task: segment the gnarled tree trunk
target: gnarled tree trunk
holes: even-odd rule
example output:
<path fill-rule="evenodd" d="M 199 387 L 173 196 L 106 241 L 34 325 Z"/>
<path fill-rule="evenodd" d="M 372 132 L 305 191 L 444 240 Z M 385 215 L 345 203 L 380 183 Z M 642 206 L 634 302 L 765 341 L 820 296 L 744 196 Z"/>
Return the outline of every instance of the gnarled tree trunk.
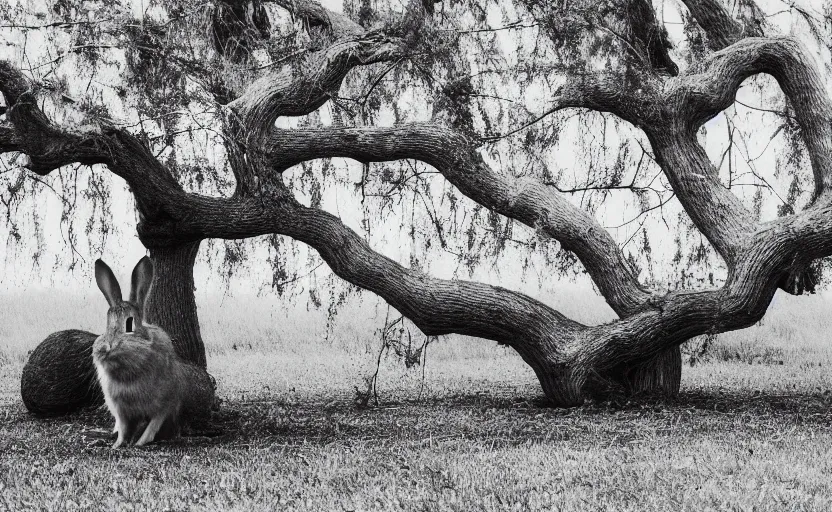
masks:
<path fill-rule="evenodd" d="M 599 399 L 604 399 L 615 395 L 632 396 L 653 396 L 672 397 L 678 395 L 681 383 L 682 367 L 681 346 L 676 346 L 666 350 L 646 361 L 619 365 L 602 374 L 597 373 L 590 375 L 584 388 L 584 394 Z"/>
<path fill-rule="evenodd" d="M 630 395 L 660 395 L 669 397 L 677 395 L 680 389 L 682 370 L 682 363 L 681 346 L 676 346 L 663 351 L 657 356 L 641 364 L 625 365 L 621 370 L 621 381 L 626 393 Z"/>
<path fill-rule="evenodd" d="M 149 322 L 159 325 L 171 336 L 178 355 L 185 361 L 204 369 L 207 365 L 204 343 L 201 336 L 194 292 L 195 288 L 193 268 L 201 242 L 197 241 L 169 247 L 154 247 L 150 249 L 150 256 L 154 265 L 154 278 L 145 313 Z"/>

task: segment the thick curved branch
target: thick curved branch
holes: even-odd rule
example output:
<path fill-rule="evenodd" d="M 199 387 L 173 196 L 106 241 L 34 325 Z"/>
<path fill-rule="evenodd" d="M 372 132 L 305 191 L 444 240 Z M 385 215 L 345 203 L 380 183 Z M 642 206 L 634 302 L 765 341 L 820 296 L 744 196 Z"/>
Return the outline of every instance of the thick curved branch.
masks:
<path fill-rule="evenodd" d="M 744 35 L 744 27 L 731 16 L 719 0 L 682 0 L 690 13 L 707 35 L 709 47 L 713 50 L 720 50 L 740 40 Z"/>
<path fill-rule="evenodd" d="M 184 194 L 184 190 L 170 173 L 153 155 L 147 146 L 125 131 L 107 128 L 83 133 L 74 133 L 53 125 L 37 105 L 33 91 L 18 92 L 7 113 L 8 123 L 0 126 L 0 153 L 15 151 L 22 152 L 26 157 L 25 167 L 43 176 L 63 166 L 75 163 L 88 165 L 105 164 L 114 173 L 127 181 L 134 193 L 141 216 L 169 224 L 180 220 L 173 217 L 162 207 L 177 202 Z M 14 85 L 28 83 L 21 73 L 5 61 L 0 61 L 0 68 L 7 72 L 0 77 L 0 91 L 13 90 Z"/>
<path fill-rule="evenodd" d="M 535 370 L 548 397 L 563 406 L 581 402 L 582 387 L 591 373 L 607 371 L 623 361 L 643 361 L 696 335 L 722 332 L 752 325 L 762 318 L 781 279 L 798 258 L 832 255 L 832 207 L 814 206 L 807 217 L 782 219 L 751 235 L 746 250 L 739 256 L 726 284 L 718 290 L 670 293 L 664 297 L 653 297 L 623 319 L 590 328 L 571 321 L 542 304 L 515 292 L 477 283 L 436 279 L 406 268 L 373 251 L 363 239 L 330 214 L 300 205 L 291 197 L 273 203 L 252 199 L 222 200 L 186 194 L 175 207 L 190 211 L 187 223 L 180 223 L 180 237 L 198 229 L 200 236 L 238 238 L 276 232 L 304 242 L 316 249 L 337 274 L 357 286 L 373 291 L 402 312 L 428 334 L 463 333 L 510 344 Z M 356 158 L 374 158 L 371 147 L 357 150 Z"/>
<path fill-rule="evenodd" d="M 285 65 L 250 84 L 242 94 L 228 105 L 232 113 L 229 131 L 234 142 L 228 144 L 229 160 L 237 183 L 236 196 L 253 196 L 264 186 L 275 188 L 278 184 L 267 184 L 269 176 L 259 176 L 257 170 L 265 167 L 259 163 L 260 155 L 249 150 L 265 139 L 279 117 L 305 115 L 316 110 L 337 93 L 346 74 L 356 66 L 398 59 L 406 52 L 405 44 L 401 38 L 388 36 L 381 30 L 368 32 L 342 14 L 331 12 L 316 2 L 307 0 L 286 0 L 276 2 L 303 21 L 305 32 L 314 39 L 313 47 L 320 50 L 311 54 L 299 65 Z"/>
<path fill-rule="evenodd" d="M 20 151 L 22 147 L 22 142 L 15 129 L 9 123 L 2 123 L 0 126 L 0 153 Z"/>
<path fill-rule="evenodd" d="M 8 145 L 0 143 L 0 151 L 22 151 L 28 158 L 25 167 L 41 175 L 45 175 L 60 167 L 74 163 L 92 165 L 106 162 L 108 151 L 96 133 L 87 136 L 65 132 L 53 126 L 35 103 L 34 94 L 25 91 L 10 108 L 7 115 L 11 125 L 6 127 L 6 134 L 3 138 L 9 141 Z"/>
<path fill-rule="evenodd" d="M 646 129 L 659 162 L 685 209 L 699 230 L 705 235 L 731 268 L 747 246 L 748 239 L 759 227 L 753 217 L 736 196 L 721 184 L 718 173 L 697 140 L 697 132 L 702 124 L 733 104 L 738 89 L 745 79 L 757 73 L 768 73 L 775 77 L 792 105 L 809 152 L 815 179 L 815 197 L 820 196 L 832 183 L 832 104 L 812 58 L 800 43 L 790 38 L 747 38 L 714 54 L 705 62 L 685 75 L 669 81 L 663 101 L 665 123 Z"/>
<path fill-rule="evenodd" d="M 692 292 L 674 292 L 659 300 L 650 300 L 650 307 L 630 317 L 608 324 L 588 328 L 583 334 L 586 345 L 578 358 L 590 358 L 587 365 L 600 369 L 615 361 L 636 359 L 656 354 L 672 345 L 705 333 L 719 333 L 751 326 L 763 317 L 782 279 L 795 265 L 832 254 L 832 204 L 814 204 L 800 216 L 787 217 L 767 224 L 750 237 L 746 249 L 738 259 L 724 286 L 716 290 Z"/>
<path fill-rule="evenodd" d="M 553 104 L 552 111 L 573 107 L 612 113 L 638 127 L 656 125 L 661 119 L 661 105 L 659 92 L 662 88 L 660 82 L 655 76 L 635 69 L 625 74 L 600 72 L 580 74 L 571 74 L 566 77 L 566 83 L 557 90 L 552 99 Z"/>
<path fill-rule="evenodd" d="M 710 242 L 714 248 L 724 259 L 729 269 L 736 264 L 737 258 L 745 250 L 747 240 L 754 232 L 757 227 L 756 219 L 751 214 L 736 195 L 722 184 L 717 170 L 696 138 L 695 133 L 676 133 L 670 130 L 649 130 L 648 136 L 656 156 L 656 160 L 663 170 L 678 199 L 697 228 Z"/>
<path fill-rule="evenodd" d="M 494 340 L 513 346 L 536 372 L 547 396 L 559 405 L 574 405 L 581 402 L 582 387 L 590 374 L 607 370 L 623 362 L 641 362 L 696 335 L 721 332 L 750 326 L 763 316 L 780 281 L 796 259 L 832 255 L 832 207 L 815 205 L 807 217 L 782 219 L 751 235 L 746 250 L 740 255 L 725 285 L 718 290 L 673 293 L 651 299 L 623 319 L 590 328 L 569 320 L 547 306 L 515 292 L 478 283 L 434 279 L 418 271 L 408 269 L 373 251 L 366 242 L 334 216 L 316 209 L 301 206 L 291 197 L 273 203 L 254 199 L 223 200 L 186 194 L 172 207 L 188 211 L 187 221 L 178 224 L 179 237 L 199 231 L 199 236 L 239 238 L 274 232 L 289 236 L 315 247 L 337 275 L 384 298 L 429 334 L 462 333 Z M 374 158 L 371 148 L 363 148 L 355 158 Z"/>
<path fill-rule="evenodd" d="M 607 231 L 588 214 L 534 178 L 516 178 L 510 174 L 494 170 L 486 163 L 465 137 L 449 128 L 436 124 L 424 123 L 391 128 L 336 128 L 274 131 L 264 151 L 271 156 L 270 165 L 280 171 L 306 160 L 329 157 L 349 157 L 363 162 L 416 159 L 433 166 L 465 195 L 489 209 L 519 221 L 559 241 L 563 246 L 577 255 L 611 306 L 619 315 L 626 316 L 639 308 L 651 295 L 641 286 L 625 257 Z"/>
<path fill-rule="evenodd" d="M 514 347 L 536 372 L 548 397 L 560 405 L 573 405 L 581 401 L 582 386 L 591 372 L 603 372 L 622 362 L 643 361 L 694 336 L 707 333 L 717 333 L 749 326 L 762 318 L 781 279 L 796 260 L 832 255 L 832 207 L 814 205 L 806 216 L 782 219 L 753 234 L 724 286 L 718 290 L 671 293 L 663 297 L 653 297 L 623 319 L 590 328 L 571 321 L 542 304 L 515 292 L 477 283 L 435 279 L 402 266 L 373 251 L 363 239 L 330 214 L 300 205 L 292 198 L 266 203 L 255 199 L 223 200 L 186 195 L 175 207 L 191 212 L 182 234 L 195 229 L 203 236 L 237 238 L 275 232 L 303 241 L 318 250 L 337 275 L 358 286 L 373 291 L 402 312 L 428 334 L 461 333 L 496 340 Z M 375 159 L 372 149 L 352 140 L 353 145 L 362 146 L 353 156 L 360 159 Z M 388 145 L 387 151 L 393 154 L 396 150 Z M 410 138 L 402 135 L 403 144 Z"/>
<path fill-rule="evenodd" d="M 269 227 L 272 232 L 287 235 L 314 247 L 337 275 L 377 294 L 415 323 L 425 334 L 434 335 L 457 333 L 486 338 L 514 346 L 522 345 L 523 341 L 550 339 L 556 330 L 563 334 L 572 333 L 584 327 L 543 304 L 526 296 L 503 288 L 470 281 L 437 279 L 416 270 L 406 268 L 372 250 L 359 235 L 347 227 L 336 217 L 326 212 L 296 204 L 286 204 L 278 208 Z"/>
<path fill-rule="evenodd" d="M 30 82 L 21 74 L 17 68 L 7 61 L 0 61 L 0 92 L 4 97 L 6 106 L 8 107 L 16 103 L 19 97 L 30 88 Z"/>
<path fill-rule="evenodd" d="M 666 29 L 659 22 L 651 0 L 630 0 L 627 5 L 626 15 L 631 26 L 631 32 L 633 41 L 637 47 L 642 48 L 640 53 L 645 56 L 647 61 L 654 70 L 660 70 L 674 77 L 678 74 L 678 67 L 670 56 L 669 51 L 672 47 Z"/>
<path fill-rule="evenodd" d="M 327 9 L 315 0 L 264 0 L 271 1 L 287 10 L 296 18 L 302 21 L 307 32 L 311 32 L 315 30 L 323 31 L 328 37 L 335 39 L 363 33 L 364 29 L 345 15 Z"/>
<path fill-rule="evenodd" d="M 265 139 L 279 117 L 305 115 L 317 109 L 329 100 L 338 90 L 346 74 L 355 66 L 395 58 L 401 54 L 401 47 L 383 38 L 363 37 L 359 39 L 338 42 L 310 57 L 303 68 L 299 69 L 287 66 L 256 81 L 248 87 L 243 95 L 228 105 L 235 114 L 229 130 L 234 141 L 229 146 L 229 160 L 237 183 L 236 194 L 240 196 L 252 196 L 269 180 L 269 176 L 259 176 L 256 170 L 265 167 L 259 163 L 260 155 L 249 150 Z"/>
<path fill-rule="evenodd" d="M 386 35 L 383 30 L 367 31 L 344 15 L 330 11 L 313 0 L 281 0 L 276 2 L 303 21 L 306 33 L 311 37 L 318 39 L 319 51 L 314 52 L 299 69 L 293 69 L 289 66 L 268 74 L 252 83 L 241 96 L 228 105 L 240 117 L 246 129 L 261 135 L 268 131 L 279 116 L 298 116 L 307 114 L 318 108 L 330 98 L 331 93 L 337 91 L 345 75 L 355 66 L 396 59 L 405 53 L 404 42 L 401 38 Z"/>
<path fill-rule="evenodd" d="M 337 42 L 326 49 L 313 55 L 301 70 L 286 66 L 278 71 L 270 73 L 251 84 L 241 96 L 228 105 L 240 117 L 247 129 L 263 132 L 268 130 L 280 116 L 299 116 L 307 114 L 320 107 L 338 90 L 344 77 L 355 66 L 396 59 L 403 55 L 401 41 L 377 34 Z"/>
<path fill-rule="evenodd" d="M 810 53 L 799 41 L 789 37 L 772 38 L 747 38 L 715 54 L 701 66 L 670 82 L 665 101 L 667 105 L 679 113 L 682 121 L 688 122 L 689 130 L 696 130 L 705 122 L 730 106 L 735 100 L 737 90 L 745 79 L 755 74 L 766 73 L 774 77 L 793 107 L 804 138 L 810 153 L 816 153 L 819 159 L 816 171 L 829 168 L 830 158 L 830 121 L 832 117 L 832 102 L 827 94 L 824 82 Z"/>

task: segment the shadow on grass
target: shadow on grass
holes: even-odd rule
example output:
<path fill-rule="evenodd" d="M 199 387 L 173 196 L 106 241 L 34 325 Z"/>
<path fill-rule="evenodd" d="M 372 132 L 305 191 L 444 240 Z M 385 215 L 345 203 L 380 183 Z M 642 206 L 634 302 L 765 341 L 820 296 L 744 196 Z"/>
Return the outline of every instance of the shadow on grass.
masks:
<path fill-rule="evenodd" d="M 566 409 L 546 408 L 544 399 L 492 394 L 465 394 L 422 400 L 408 400 L 365 409 L 356 408 L 349 400 L 335 401 L 292 399 L 250 402 L 234 401 L 224 403 L 212 422 L 187 429 L 182 439 L 160 444 L 166 446 L 188 447 L 223 445 L 285 446 L 370 443 L 401 443 L 427 446 L 437 442 L 456 441 L 497 446 L 568 442 L 577 446 L 602 444 L 619 445 L 635 442 L 649 442 L 672 436 L 713 436 L 736 435 L 762 438 L 783 437 L 786 432 L 824 430 L 832 421 L 832 393 L 804 394 L 731 393 L 716 391 L 688 391 L 675 398 L 661 399 L 647 397 L 622 401 L 591 402 L 581 407 Z M 44 435 L 74 435 L 89 447 L 110 446 L 112 421 L 105 408 L 83 411 L 59 418 L 39 419 L 27 414 L 20 405 L 19 411 L 0 411 L 0 430 L 40 431 Z"/>

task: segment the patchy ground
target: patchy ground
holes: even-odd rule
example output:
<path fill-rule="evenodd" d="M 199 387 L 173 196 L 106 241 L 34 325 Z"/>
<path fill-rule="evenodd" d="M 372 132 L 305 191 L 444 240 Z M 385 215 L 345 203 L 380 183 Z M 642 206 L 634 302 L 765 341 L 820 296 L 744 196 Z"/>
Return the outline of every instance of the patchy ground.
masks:
<path fill-rule="evenodd" d="M 0 510 L 48 509 L 157 510 L 630 510 L 830 510 L 832 503 L 832 397 L 829 392 L 811 395 L 731 394 L 688 391 L 677 399 L 660 403 L 603 403 L 567 410 L 543 408 L 524 396 L 464 395 L 398 403 L 370 409 L 356 409 L 351 402 L 314 402 L 301 399 L 226 403 L 212 429 L 147 449 L 109 449 L 111 421 L 101 409 L 59 419 L 37 420 L 13 404 L 0 410 Z"/>
<path fill-rule="evenodd" d="M 611 510 L 654 511 L 679 510 L 832 511 L 832 343 L 826 302 L 795 302 L 789 310 L 775 310 L 760 326 L 728 335 L 696 356 L 702 362 L 684 368 L 682 396 L 669 402 L 604 402 L 567 410 L 541 407 L 540 389 L 531 370 L 511 351 L 475 340 L 449 339 L 428 348 L 426 364 L 406 370 L 400 360 L 384 357 L 378 380 L 379 407 L 355 408 L 356 390 L 366 389 L 364 378 L 374 372 L 379 349 L 368 326 L 340 332 L 334 342 L 313 339 L 299 318 L 296 325 L 266 322 L 270 315 L 246 304 L 209 310 L 204 332 L 209 344 L 209 371 L 216 377 L 224 404 L 214 423 L 176 441 L 143 448 L 110 449 L 112 421 L 102 409 L 62 418 L 38 419 L 27 414 L 19 399 L 19 379 L 26 352 L 48 333 L 69 326 L 86 326 L 78 318 L 87 318 L 93 331 L 100 312 L 76 313 L 84 304 L 36 321 L 14 308 L 25 301 L 0 302 L 7 319 L 0 334 L 0 512 L 28 510 L 307 510 L 311 511 L 384 510 Z M 255 310 L 250 321 L 241 322 L 248 310 Z"/>

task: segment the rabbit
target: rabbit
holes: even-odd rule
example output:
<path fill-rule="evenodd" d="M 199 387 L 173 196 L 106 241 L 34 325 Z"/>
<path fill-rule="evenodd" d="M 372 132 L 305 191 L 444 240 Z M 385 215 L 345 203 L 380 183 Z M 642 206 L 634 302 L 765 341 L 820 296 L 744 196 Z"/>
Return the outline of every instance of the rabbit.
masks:
<path fill-rule="evenodd" d="M 114 432 L 118 434 L 113 448 L 131 444 L 142 446 L 153 441 L 162 428 L 163 437 L 177 437 L 179 433 L 179 421 L 182 408 L 185 372 L 168 335 L 161 327 L 142 322 L 144 308 L 153 277 L 153 263 L 145 255 L 133 269 L 129 301 L 122 300 L 121 290 L 118 282 L 109 266 L 99 259 L 95 263 L 95 280 L 109 305 L 106 331 L 93 342 L 93 360 L 107 407 L 115 419 Z"/>

